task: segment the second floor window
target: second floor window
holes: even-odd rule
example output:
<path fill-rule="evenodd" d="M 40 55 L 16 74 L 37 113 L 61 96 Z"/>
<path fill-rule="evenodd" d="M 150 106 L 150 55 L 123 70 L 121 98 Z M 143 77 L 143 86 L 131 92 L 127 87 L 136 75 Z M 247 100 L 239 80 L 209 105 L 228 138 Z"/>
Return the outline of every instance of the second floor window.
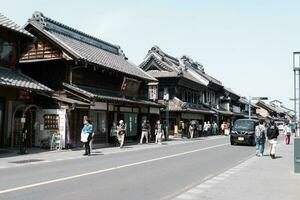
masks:
<path fill-rule="evenodd" d="M 8 62 L 11 62 L 12 61 L 13 49 L 13 43 L 2 39 L 0 37 L 0 60 Z"/>

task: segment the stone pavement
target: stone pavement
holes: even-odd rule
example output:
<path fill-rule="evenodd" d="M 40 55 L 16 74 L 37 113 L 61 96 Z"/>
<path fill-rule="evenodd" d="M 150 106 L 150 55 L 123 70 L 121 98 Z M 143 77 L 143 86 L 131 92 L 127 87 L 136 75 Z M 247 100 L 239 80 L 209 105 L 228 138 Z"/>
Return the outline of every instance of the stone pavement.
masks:
<path fill-rule="evenodd" d="M 61 161 L 65 160 L 82 159 L 87 158 L 81 154 L 85 153 L 84 152 L 83 148 L 78 148 L 67 150 L 55 151 L 51 151 L 43 150 L 38 148 L 28 149 L 29 153 L 24 155 L 19 155 L 17 149 L 13 151 L 11 149 L 7 152 L 0 154 L 0 170 L 2 169 L 14 167 L 20 167 L 25 165 L 29 165 L 45 163 Z M 157 148 L 164 148 L 171 145 L 179 145 L 188 142 L 195 142 L 201 140 L 208 140 L 217 139 L 225 136 L 209 136 L 211 137 L 200 138 L 196 138 L 192 140 L 177 138 L 173 138 L 169 141 L 163 142 L 163 145 L 152 143 L 140 145 L 138 144 L 130 144 L 121 149 L 118 147 L 109 147 L 93 149 L 92 155 L 105 155 L 109 154 L 120 153 L 150 149 Z"/>
<path fill-rule="evenodd" d="M 242 199 L 246 200 L 300 200 L 300 174 L 294 174 L 294 150 L 293 139 L 291 139 L 291 145 L 285 145 L 281 139 L 277 148 L 276 159 L 273 160 L 267 155 L 260 157 L 253 156 L 240 164 L 220 174 L 212 176 L 205 181 L 196 186 L 193 187 L 173 199 L 180 200 L 188 200 L 192 199 L 203 200 L 225 200 L 223 199 L 238 200 Z M 269 153 L 268 144 L 266 147 L 265 154 Z"/>

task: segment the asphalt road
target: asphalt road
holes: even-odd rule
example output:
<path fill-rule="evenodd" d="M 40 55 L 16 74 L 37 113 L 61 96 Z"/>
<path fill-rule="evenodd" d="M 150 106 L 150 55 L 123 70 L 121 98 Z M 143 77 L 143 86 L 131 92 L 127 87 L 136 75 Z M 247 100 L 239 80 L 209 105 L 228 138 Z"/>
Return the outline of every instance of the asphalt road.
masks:
<path fill-rule="evenodd" d="M 93 156 L 80 159 L 46 163 L 0 170 L 0 199 L 23 200 L 30 200 L 41 199 L 45 200 L 60 199 L 66 200 L 85 199 L 126 199 L 130 200 L 139 199 L 170 199 L 196 185 L 234 166 L 248 158 L 255 152 L 254 147 L 244 146 L 230 146 L 228 137 L 211 140 L 204 140 L 189 142 L 184 144 L 169 146 L 163 144 L 161 148 L 147 149 L 138 151 L 119 153 L 108 155 L 97 154 Z"/>

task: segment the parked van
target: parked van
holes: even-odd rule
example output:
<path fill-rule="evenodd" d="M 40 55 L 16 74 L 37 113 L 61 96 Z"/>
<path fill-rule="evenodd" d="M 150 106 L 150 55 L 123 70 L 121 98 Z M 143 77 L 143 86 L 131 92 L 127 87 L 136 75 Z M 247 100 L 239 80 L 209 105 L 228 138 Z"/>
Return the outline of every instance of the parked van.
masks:
<path fill-rule="evenodd" d="M 253 147 L 256 143 L 255 142 L 255 128 L 257 124 L 258 121 L 253 119 L 239 119 L 235 121 L 231 130 L 230 137 L 230 139 L 231 145 L 240 144 L 244 144 L 253 145 Z"/>

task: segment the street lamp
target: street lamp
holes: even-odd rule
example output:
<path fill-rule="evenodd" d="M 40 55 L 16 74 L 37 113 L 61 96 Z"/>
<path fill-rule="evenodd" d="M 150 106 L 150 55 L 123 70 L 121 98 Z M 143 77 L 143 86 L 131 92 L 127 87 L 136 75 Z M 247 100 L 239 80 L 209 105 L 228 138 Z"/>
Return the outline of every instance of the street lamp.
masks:
<path fill-rule="evenodd" d="M 296 90 L 296 80 L 297 82 L 296 77 L 298 74 L 299 78 L 299 89 L 298 96 L 300 96 L 300 52 L 293 52 L 293 63 L 294 79 L 294 99 L 297 99 Z M 300 120 L 300 102 L 299 100 L 299 105 L 298 120 Z M 296 101 L 294 101 L 294 110 L 296 114 Z"/>
<path fill-rule="evenodd" d="M 249 102 L 248 109 L 249 119 L 251 119 L 251 100 L 258 100 L 256 101 L 263 100 L 268 100 L 268 97 L 249 97 Z"/>

